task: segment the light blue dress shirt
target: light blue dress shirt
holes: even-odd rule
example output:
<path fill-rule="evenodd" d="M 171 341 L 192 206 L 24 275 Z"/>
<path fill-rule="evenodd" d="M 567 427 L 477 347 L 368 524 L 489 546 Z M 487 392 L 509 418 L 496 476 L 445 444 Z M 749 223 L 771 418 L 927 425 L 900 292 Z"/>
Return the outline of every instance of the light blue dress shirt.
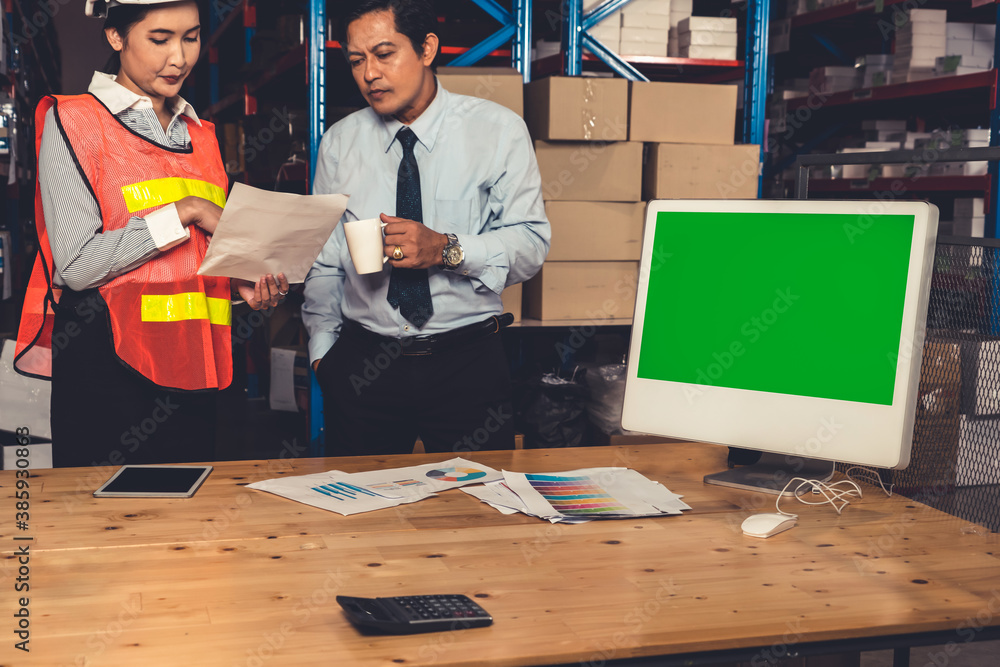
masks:
<path fill-rule="evenodd" d="M 424 225 L 440 233 L 455 233 L 466 255 L 462 266 L 454 272 L 438 267 L 429 268 L 429 284 L 435 314 L 421 330 L 406 321 L 386 300 L 391 268 L 387 263 L 381 273 L 359 275 L 353 268 L 341 223 L 331 236 L 305 279 L 303 319 L 310 335 L 310 361 L 322 358 L 337 340 L 345 316 L 379 334 L 395 338 L 442 333 L 502 313 L 501 293 L 505 286 L 521 283 L 538 272 L 549 250 L 551 231 L 544 211 L 540 175 L 529 134 L 522 119 L 508 109 L 488 101 L 450 93 L 438 84 L 436 97 L 425 112 L 409 125 L 419 141 L 414 150 L 420 174 Z M 351 195 L 342 222 L 395 215 L 396 181 L 403 148 L 394 137 L 403 124 L 366 108 L 333 125 L 322 138 L 313 193 Z"/>

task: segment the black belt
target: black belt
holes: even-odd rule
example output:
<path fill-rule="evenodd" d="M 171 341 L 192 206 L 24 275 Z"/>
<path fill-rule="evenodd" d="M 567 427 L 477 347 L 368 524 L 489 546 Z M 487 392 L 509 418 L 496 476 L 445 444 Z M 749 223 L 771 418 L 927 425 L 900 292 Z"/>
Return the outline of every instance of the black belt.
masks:
<path fill-rule="evenodd" d="M 369 330 L 353 320 L 345 319 L 342 324 L 342 333 L 359 337 L 380 344 L 399 344 L 403 356 L 427 355 L 453 348 L 496 333 L 513 322 L 514 316 L 508 312 L 498 316 L 491 317 L 481 322 L 465 326 L 439 334 L 414 336 L 399 339 L 380 335 Z"/>

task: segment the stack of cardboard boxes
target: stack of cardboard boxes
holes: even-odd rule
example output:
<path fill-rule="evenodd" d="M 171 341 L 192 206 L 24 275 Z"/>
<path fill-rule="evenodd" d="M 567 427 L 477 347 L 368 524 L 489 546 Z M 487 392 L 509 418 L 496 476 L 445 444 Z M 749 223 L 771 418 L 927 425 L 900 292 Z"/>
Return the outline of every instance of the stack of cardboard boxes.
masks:
<path fill-rule="evenodd" d="M 896 31 L 893 77 L 893 82 L 897 83 L 917 81 L 933 77 L 937 58 L 946 56 L 946 10 L 924 9 L 913 9 L 908 12 L 908 18 Z"/>
<path fill-rule="evenodd" d="M 984 236 L 985 220 L 984 198 L 956 198 L 954 202 L 953 217 L 951 233 L 960 236 L 966 236 L 982 238 Z"/>
<path fill-rule="evenodd" d="M 548 259 L 539 274 L 525 285 L 524 316 L 544 320 L 631 318 L 633 311 L 643 217 L 641 198 L 643 144 L 628 141 L 628 82 L 622 79 L 555 77 L 533 82 L 526 87 L 526 119 L 533 138 L 542 179 L 543 195 L 552 228 L 552 243 Z"/>
<path fill-rule="evenodd" d="M 679 56 L 694 59 L 737 60 L 737 22 L 735 17 L 692 17 L 681 20 L 678 24 Z"/>
<path fill-rule="evenodd" d="M 757 198 L 760 146 L 734 145 L 737 86 L 670 83 L 631 83 L 620 78 L 551 77 L 523 85 L 521 75 L 507 68 L 438 68 L 438 78 L 448 91 L 489 99 L 522 114 L 534 139 L 547 215 L 552 226 L 552 242 L 547 261 L 538 275 L 524 286 L 522 309 L 520 285 L 507 288 L 503 295 L 506 311 L 538 320 L 630 321 L 633 313 L 646 200 L 673 198 Z"/>
<path fill-rule="evenodd" d="M 522 117 L 524 116 L 524 88 L 522 75 L 512 68 L 462 67 L 440 67 L 437 73 L 438 80 L 443 87 L 450 92 L 490 100 L 510 109 Z M 505 312 L 513 313 L 516 322 L 521 319 L 523 284 L 508 286 L 502 293 L 502 299 Z"/>
<path fill-rule="evenodd" d="M 680 22 L 692 16 L 693 8 L 693 0 L 671 0 L 670 5 L 670 19 L 669 23 L 670 27 L 668 45 L 668 55 L 674 57 L 680 57 L 679 38 L 679 26 Z"/>
<path fill-rule="evenodd" d="M 667 56 L 670 31 L 670 14 L 673 0 L 633 0 L 621 10 L 621 39 L 619 53 L 623 56 L 654 56 L 663 57 Z"/>
<path fill-rule="evenodd" d="M 669 198 L 756 198 L 761 150 L 756 146 L 734 145 L 737 88 L 733 86 L 671 83 L 632 83 L 619 79 L 553 77 L 533 82 L 526 87 L 526 119 L 535 142 L 547 211 L 552 227 L 552 246 L 547 260 L 540 273 L 525 285 L 524 317 L 543 320 L 628 320 L 633 313 L 645 200 Z"/>
<path fill-rule="evenodd" d="M 936 59 L 935 72 L 938 76 L 969 74 L 991 69 L 993 64 L 995 24 L 979 24 L 955 22 L 948 22 L 945 27 L 945 56 Z"/>

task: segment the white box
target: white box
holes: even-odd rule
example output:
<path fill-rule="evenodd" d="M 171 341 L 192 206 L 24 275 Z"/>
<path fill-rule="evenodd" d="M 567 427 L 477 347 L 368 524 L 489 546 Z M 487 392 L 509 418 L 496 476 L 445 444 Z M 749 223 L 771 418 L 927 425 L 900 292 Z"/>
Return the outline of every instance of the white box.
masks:
<path fill-rule="evenodd" d="M 686 12 L 689 16 L 693 10 L 693 0 L 671 0 L 670 10 L 671 14 L 679 12 Z"/>
<path fill-rule="evenodd" d="M 660 29 L 635 27 L 621 27 L 621 42 L 641 42 L 661 44 L 665 47 L 669 37 L 669 29 Z"/>
<path fill-rule="evenodd" d="M 994 53 L 994 43 L 990 41 L 977 40 L 972 42 L 973 46 L 973 56 L 992 56 Z"/>
<path fill-rule="evenodd" d="M 979 238 L 984 238 L 985 219 L 981 216 L 976 218 L 962 219 L 955 219 L 953 222 L 953 234 L 957 236 L 963 236 Z"/>
<path fill-rule="evenodd" d="M 916 8 L 910 10 L 909 15 L 910 22 L 915 23 L 933 22 L 946 24 L 947 11 L 942 9 L 920 9 Z"/>
<path fill-rule="evenodd" d="M 621 23 L 622 27 L 640 27 L 660 29 L 667 31 L 671 27 L 669 14 L 651 14 L 635 12 L 629 12 L 627 7 L 622 14 L 622 19 Z"/>
<path fill-rule="evenodd" d="M 974 23 L 948 22 L 946 25 L 946 34 L 948 39 L 966 40 L 970 41 L 974 39 Z"/>
<path fill-rule="evenodd" d="M 919 34 L 905 35 L 901 34 L 897 36 L 896 44 L 897 48 L 895 52 L 899 53 L 901 47 L 910 47 L 914 52 L 924 50 L 928 51 L 933 50 L 943 53 L 947 43 L 947 38 L 943 35 L 935 35 Z"/>
<path fill-rule="evenodd" d="M 985 215 L 984 198 L 956 198 L 954 201 L 954 213 L 955 217 L 981 217 Z"/>
<path fill-rule="evenodd" d="M 932 136 L 931 133 L 925 132 L 907 132 L 904 144 L 904 149 L 915 150 L 920 143 L 930 140 Z"/>
<path fill-rule="evenodd" d="M 649 56 L 660 57 L 668 55 L 667 50 L 667 44 L 663 43 L 658 44 L 649 42 L 637 41 L 623 41 L 619 45 L 619 54 L 625 56 Z"/>
<path fill-rule="evenodd" d="M 737 37 L 737 33 L 728 33 L 708 31 L 700 31 L 684 32 L 682 30 L 679 34 L 679 43 L 682 48 L 688 45 L 715 46 L 730 46 L 734 47 L 738 45 Z"/>
<path fill-rule="evenodd" d="M 691 45 L 686 47 L 681 47 L 681 56 L 693 59 L 724 60 L 732 61 L 737 59 L 737 50 L 736 46 L 709 46 Z"/>
<path fill-rule="evenodd" d="M 891 70 L 883 70 L 879 69 L 875 70 L 870 69 L 866 69 L 861 84 L 863 88 L 872 88 L 887 85 L 891 85 L 893 81 L 893 75 Z"/>
<path fill-rule="evenodd" d="M 994 40 L 995 38 L 996 24 L 977 24 L 974 25 L 974 40 Z"/>
<path fill-rule="evenodd" d="M 667 16 L 680 5 L 680 8 L 690 12 L 692 4 L 690 0 L 686 2 L 675 0 L 633 0 L 622 9 L 625 14 L 634 13 L 656 15 Z"/>
<path fill-rule="evenodd" d="M 678 25 L 679 32 L 689 32 L 697 30 L 703 30 L 719 32 L 731 32 L 735 33 L 737 30 L 737 21 L 735 17 L 697 17 L 691 16 L 686 19 L 679 22 Z"/>
<path fill-rule="evenodd" d="M 946 24 L 942 23 L 907 23 L 899 28 L 896 32 L 898 36 L 903 34 L 912 35 L 919 34 L 928 35 L 935 35 L 946 36 Z"/>
<path fill-rule="evenodd" d="M 949 38 L 946 43 L 945 50 L 945 56 L 960 55 L 965 55 L 972 56 L 975 42 L 971 40 L 953 39 Z"/>

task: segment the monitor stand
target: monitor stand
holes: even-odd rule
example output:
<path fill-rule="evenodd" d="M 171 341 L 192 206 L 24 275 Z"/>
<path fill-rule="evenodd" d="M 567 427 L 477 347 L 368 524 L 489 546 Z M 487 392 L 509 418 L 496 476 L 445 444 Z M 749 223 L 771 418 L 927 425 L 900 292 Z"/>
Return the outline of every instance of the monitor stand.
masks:
<path fill-rule="evenodd" d="M 764 452 L 758 462 L 750 465 L 736 467 L 704 476 L 704 483 L 779 495 L 792 478 L 799 477 L 810 480 L 828 481 L 832 478 L 835 466 L 835 462 Z M 792 496 L 793 486 L 781 495 Z"/>

